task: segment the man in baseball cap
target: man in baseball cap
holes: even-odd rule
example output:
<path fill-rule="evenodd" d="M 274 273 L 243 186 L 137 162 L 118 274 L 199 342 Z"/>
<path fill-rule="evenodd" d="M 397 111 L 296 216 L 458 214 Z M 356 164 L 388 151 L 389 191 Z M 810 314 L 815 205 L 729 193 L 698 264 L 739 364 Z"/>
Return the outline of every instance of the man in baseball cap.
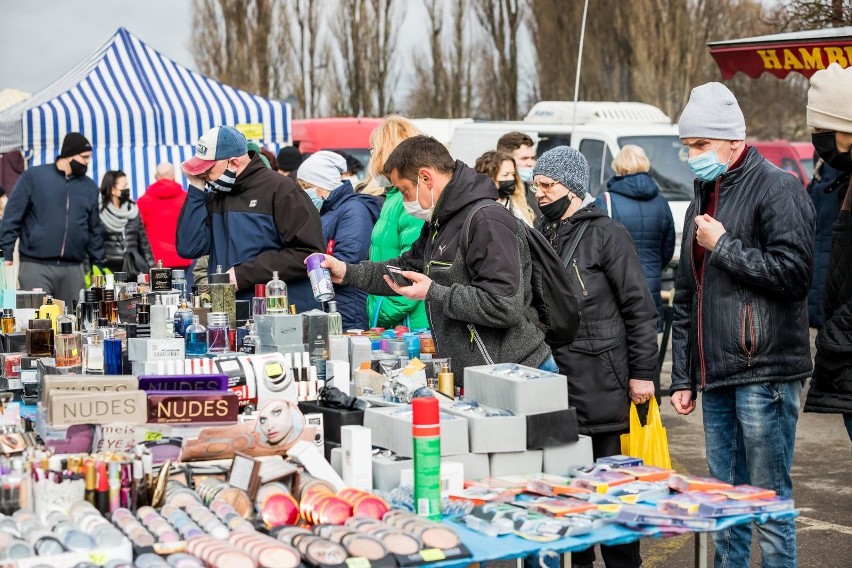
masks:
<path fill-rule="evenodd" d="M 270 280 L 274 270 L 287 283 L 290 300 L 302 311 L 316 307 L 304 264 L 305 258 L 311 253 L 324 251 L 325 244 L 318 212 L 305 192 L 292 180 L 268 169 L 257 153 L 248 150 L 246 138 L 232 126 L 217 126 L 205 133 L 197 142 L 194 156 L 180 165 L 189 183 L 186 199 L 178 221 L 177 234 L 177 253 L 184 258 L 197 258 L 209 254 L 208 273 L 214 273 L 218 265 L 229 274 L 231 283 L 237 287 L 239 299 L 252 297 L 255 284 L 264 284 Z"/>

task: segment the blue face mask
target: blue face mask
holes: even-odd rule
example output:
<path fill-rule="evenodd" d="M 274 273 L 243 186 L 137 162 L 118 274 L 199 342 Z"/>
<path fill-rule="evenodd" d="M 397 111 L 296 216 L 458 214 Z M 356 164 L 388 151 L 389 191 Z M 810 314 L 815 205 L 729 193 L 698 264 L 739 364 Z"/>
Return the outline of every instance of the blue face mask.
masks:
<path fill-rule="evenodd" d="M 322 207 L 325 201 L 317 195 L 316 189 L 310 188 L 305 190 L 308 195 L 316 208 L 317 208 L 318 212 Z"/>
<path fill-rule="evenodd" d="M 528 184 L 533 181 L 533 168 L 518 168 L 518 172 L 519 176 L 523 182 Z"/>
<path fill-rule="evenodd" d="M 717 147 L 707 151 L 688 159 L 688 165 L 695 175 L 702 181 L 712 181 L 718 178 L 726 169 L 733 155 L 733 148 L 731 154 L 725 163 L 719 162 L 716 151 L 723 143 L 722 141 Z"/>

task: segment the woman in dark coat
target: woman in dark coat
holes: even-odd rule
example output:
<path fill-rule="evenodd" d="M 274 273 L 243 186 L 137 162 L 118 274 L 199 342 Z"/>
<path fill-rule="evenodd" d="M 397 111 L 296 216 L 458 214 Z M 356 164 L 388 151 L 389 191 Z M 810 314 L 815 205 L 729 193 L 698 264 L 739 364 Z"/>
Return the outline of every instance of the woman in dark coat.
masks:
<path fill-rule="evenodd" d="M 646 403 L 654 394 L 653 382 L 657 365 L 657 312 L 645 281 L 640 261 L 630 236 L 622 225 L 608 217 L 605 212 L 593 204 L 594 199 L 587 193 L 589 169 L 583 154 L 567 146 L 559 146 L 544 153 L 534 167 L 535 194 L 542 212 L 537 225 L 566 264 L 579 306 L 580 321 L 577 334 L 572 344 L 556 349 L 553 353 L 561 374 L 568 376 L 569 399 L 577 411 L 580 432 L 591 435 L 595 459 L 620 453 L 620 434 L 628 432 L 629 402 Z M 639 542 L 600 548 L 607 568 L 640 566 Z M 591 565 L 595 557 L 593 548 L 573 554 L 573 564 Z"/>
<path fill-rule="evenodd" d="M 116 170 L 106 172 L 102 178 L 100 216 L 104 243 L 105 265 L 112 272 L 127 272 L 134 281 L 136 275 L 147 272 L 155 264 L 152 252 L 136 203 L 131 200 L 129 184 L 125 172 Z"/>

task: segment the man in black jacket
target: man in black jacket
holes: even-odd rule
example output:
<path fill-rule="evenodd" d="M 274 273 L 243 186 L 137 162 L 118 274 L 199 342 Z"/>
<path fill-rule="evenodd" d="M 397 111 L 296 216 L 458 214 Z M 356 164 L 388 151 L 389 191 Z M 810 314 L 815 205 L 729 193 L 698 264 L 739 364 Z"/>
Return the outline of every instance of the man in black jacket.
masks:
<path fill-rule="evenodd" d="M 696 175 L 695 198 L 687 211 L 674 304 L 673 340 L 672 403 L 678 414 L 688 414 L 694 410 L 696 389 L 703 391 L 703 418 L 710 475 L 734 484 L 748 483 L 773 490 L 782 497 L 792 497 L 791 467 L 802 383 L 812 372 L 806 300 L 810 282 L 815 230 L 813 205 L 797 178 L 775 167 L 745 144 L 745 119 L 733 94 L 720 83 L 710 83 L 694 88 L 679 121 L 680 137 L 689 152 L 689 166 Z M 797 564 L 795 519 L 788 519 L 756 525 L 764 566 L 793 567 Z M 743 525 L 713 533 L 717 566 L 745 566 L 749 563 L 752 527 Z"/>
<path fill-rule="evenodd" d="M 432 137 L 415 136 L 400 143 L 387 160 L 383 173 L 402 194 L 406 212 L 426 222 L 418 239 L 400 258 L 381 263 L 346 264 L 328 255 L 323 264 L 330 270 L 334 283 L 351 284 L 374 295 L 400 295 L 413 300 L 425 300 L 430 324 L 440 355 L 452 358 L 457 384 L 462 385 L 463 369 L 468 366 L 501 363 L 517 363 L 552 371 L 557 370 L 542 331 L 523 315 L 532 301 L 532 263 L 525 231 L 513 214 L 503 207 L 484 207 L 472 214 L 467 247 L 462 242 L 462 227 L 475 204 L 496 201 L 497 191 L 490 177 L 476 172 L 461 162 L 454 162 L 446 148 Z M 414 282 L 408 286 L 398 286 L 387 275 L 387 265 L 403 268 L 402 276 Z"/>
<path fill-rule="evenodd" d="M 846 429 L 852 441 L 852 187 L 848 187 L 845 193 L 837 219 L 832 228 L 832 240 L 823 299 L 824 321 L 816 340 L 817 351 L 813 379 L 806 399 L 805 412 L 843 413 Z M 807 118 L 809 127 L 814 129 L 812 139 L 820 158 L 830 166 L 845 173 L 847 180 L 852 169 L 852 108 L 846 101 L 852 86 L 852 69 L 833 64 L 828 69 L 819 71 L 812 76 L 808 96 Z"/>
<path fill-rule="evenodd" d="M 55 163 L 30 168 L 21 175 L 7 204 L 0 231 L 0 246 L 7 266 L 11 265 L 15 242 L 20 237 L 19 252 L 20 256 L 19 283 L 22 289 L 29 290 L 39 287 L 70 307 L 72 301 L 78 299 L 84 284 L 83 262 L 88 258 L 92 264 L 102 264 L 104 255 L 102 234 L 98 210 L 98 186 L 86 175 L 93 148 L 83 134 L 71 132 L 65 136 L 60 153 Z"/>

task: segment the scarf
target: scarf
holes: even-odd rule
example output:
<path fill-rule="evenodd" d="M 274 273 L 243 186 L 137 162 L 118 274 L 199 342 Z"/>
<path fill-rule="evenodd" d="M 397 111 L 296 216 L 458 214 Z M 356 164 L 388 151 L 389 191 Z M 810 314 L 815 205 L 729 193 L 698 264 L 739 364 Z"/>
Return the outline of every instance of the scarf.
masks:
<path fill-rule="evenodd" d="M 139 216 L 139 210 L 135 203 L 131 201 L 119 207 L 114 206 L 112 202 L 109 202 L 106 207 L 101 210 L 100 215 L 101 223 L 105 229 L 114 233 L 124 233 L 127 223 Z"/>

